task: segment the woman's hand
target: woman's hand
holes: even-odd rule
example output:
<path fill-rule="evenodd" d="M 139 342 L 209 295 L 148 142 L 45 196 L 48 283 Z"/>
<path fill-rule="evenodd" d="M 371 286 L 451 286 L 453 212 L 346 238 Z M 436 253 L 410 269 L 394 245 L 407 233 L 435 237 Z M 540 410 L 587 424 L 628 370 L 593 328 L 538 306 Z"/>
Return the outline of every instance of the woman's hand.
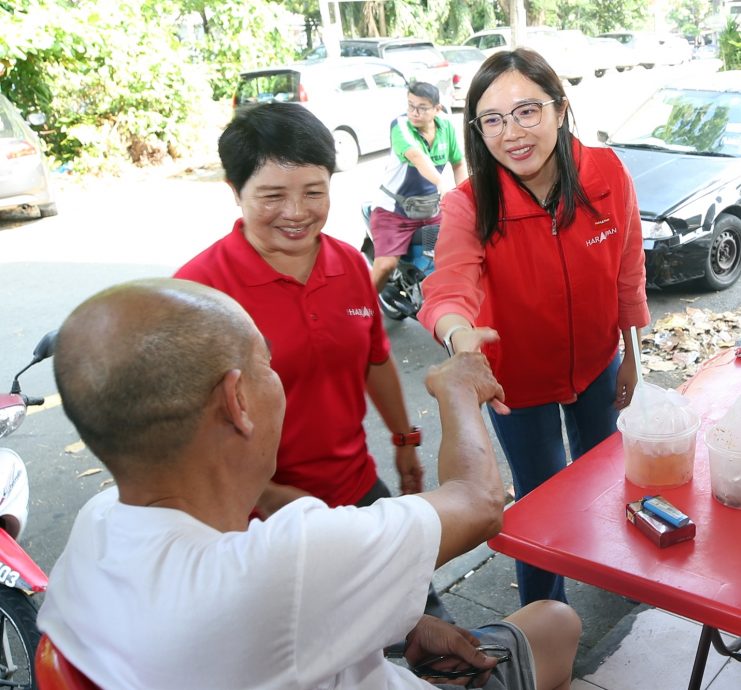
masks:
<path fill-rule="evenodd" d="M 494 342 L 500 339 L 496 330 L 486 327 L 479 327 L 467 329 L 463 328 L 455 331 L 452 335 L 450 340 L 455 353 L 464 352 L 480 352 L 483 345 L 488 342 Z"/>
<path fill-rule="evenodd" d="M 637 384 L 637 374 L 635 364 L 627 358 L 624 358 L 618 369 L 616 380 L 616 396 L 614 404 L 617 410 L 621 410 L 629 405 L 632 399 L 635 388 Z"/>

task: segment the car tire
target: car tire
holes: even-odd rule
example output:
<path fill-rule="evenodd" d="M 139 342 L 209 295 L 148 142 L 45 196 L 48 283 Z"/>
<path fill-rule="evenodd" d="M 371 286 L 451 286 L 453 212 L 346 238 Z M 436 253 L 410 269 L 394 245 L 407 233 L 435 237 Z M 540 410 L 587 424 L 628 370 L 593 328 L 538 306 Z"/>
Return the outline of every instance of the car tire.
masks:
<path fill-rule="evenodd" d="M 626 69 L 626 67 L 624 66 L 618 66 L 617 65 L 616 70 L 621 73 L 625 71 Z"/>
<path fill-rule="evenodd" d="M 58 214 L 58 209 L 56 203 L 53 202 L 51 203 L 38 206 L 40 215 L 41 218 L 55 216 Z"/>
<path fill-rule="evenodd" d="M 598 69 L 594 71 L 595 77 L 599 78 L 603 76 L 606 72 L 606 70 L 604 69 Z"/>
<path fill-rule="evenodd" d="M 713 234 L 711 247 L 706 260 L 704 283 L 713 290 L 723 290 L 732 286 L 738 279 L 741 274 L 741 219 L 731 214 L 721 214 L 716 220 Z"/>
<path fill-rule="evenodd" d="M 645 69 L 649 70 L 654 68 L 655 64 L 656 63 L 641 63 L 641 64 L 644 68 Z"/>
<path fill-rule="evenodd" d="M 578 77 L 580 78 L 569 78 L 568 80 L 569 84 L 575 86 L 582 82 L 582 77 Z"/>
<path fill-rule="evenodd" d="M 333 131 L 336 153 L 336 171 L 340 172 L 349 170 L 353 168 L 357 165 L 359 159 L 360 153 L 356 139 L 351 132 L 341 129 Z"/>

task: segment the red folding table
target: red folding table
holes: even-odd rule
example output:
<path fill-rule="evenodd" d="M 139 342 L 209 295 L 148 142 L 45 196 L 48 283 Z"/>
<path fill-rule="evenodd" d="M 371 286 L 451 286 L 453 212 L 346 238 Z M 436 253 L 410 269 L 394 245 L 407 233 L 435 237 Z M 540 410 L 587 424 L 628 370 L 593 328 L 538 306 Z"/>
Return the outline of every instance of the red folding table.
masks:
<path fill-rule="evenodd" d="M 506 510 L 503 531 L 488 543 L 492 549 L 531 564 L 701 622 L 703 628 L 688 689 L 699 689 L 711 641 L 719 652 L 741 660 L 738 641 L 726 647 L 718 631 L 741 635 L 741 511 L 721 505 L 711 495 L 707 450 L 703 440 L 705 429 L 720 418 L 741 394 L 741 359 L 736 358 L 733 350 L 727 350 L 704 363 L 696 375 L 679 388 L 701 417 L 693 480 L 685 486 L 659 492 L 693 519 L 698 528 L 694 540 L 659 549 L 626 520 L 626 504 L 651 492 L 625 480 L 621 435 L 616 433 Z"/>

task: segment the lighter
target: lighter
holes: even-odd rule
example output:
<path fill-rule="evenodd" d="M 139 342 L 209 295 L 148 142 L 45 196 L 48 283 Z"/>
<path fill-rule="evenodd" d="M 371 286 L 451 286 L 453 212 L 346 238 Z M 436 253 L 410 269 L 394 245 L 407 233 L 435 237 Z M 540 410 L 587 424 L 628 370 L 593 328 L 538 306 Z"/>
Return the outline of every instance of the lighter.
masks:
<path fill-rule="evenodd" d="M 690 521 L 689 517 L 674 506 L 661 496 L 645 496 L 642 501 L 643 508 L 664 520 L 668 523 L 676 527 L 682 527 Z"/>

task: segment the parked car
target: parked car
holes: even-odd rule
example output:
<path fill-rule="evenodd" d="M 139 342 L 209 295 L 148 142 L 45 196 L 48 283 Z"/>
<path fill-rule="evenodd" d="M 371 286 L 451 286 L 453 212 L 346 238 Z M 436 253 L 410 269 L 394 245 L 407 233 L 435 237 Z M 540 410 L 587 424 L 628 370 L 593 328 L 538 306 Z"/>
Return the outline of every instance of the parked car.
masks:
<path fill-rule="evenodd" d="M 589 42 L 592 48 L 594 72 L 596 77 L 602 77 L 608 70 L 613 69 L 619 72 L 632 69 L 636 65 L 631 51 L 617 40 L 613 38 L 599 37 L 589 37 Z"/>
<path fill-rule="evenodd" d="M 373 57 L 381 59 L 392 65 L 402 73 L 408 81 L 425 81 L 438 87 L 442 104 L 447 108 L 451 108 L 453 96 L 452 72 L 446 59 L 432 41 L 414 38 L 392 38 L 381 37 L 373 38 L 341 39 L 340 44 L 340 57 Z M 325 59 L 327 55 L 326 48 L 322 43 L 307 54 L 304 59 L 311 61 Z"/>
<path fill-rule="evenodd" d="M 693 50 L 691 45 L 684 37 L 674 34 L 660 34 L 655 36 L 659 45 L 658 54 L 658 64 L 667 65 L 678 65 L 691 60 Z"/>
<path fill-rule="evenodd" d="M 0 94 L 0 209 L 12 209 L 18 207 L 37 207 L 42 217 L 57 215 L 57 209 L 47 166 L 39 138 L 13 104 L 5 97 Z M 43 115 L 35 114 L 28 119 L 36 125 L 44 124 Z"/>
<path fill-rule="evenodd" d="M 657 34 L 649 32 L 629 31 L 617 31 L 600 34 L 599 37 L 614 38 L 624 45 L 633 55 L 634 63 L 642 65 L 646 69 L 651 69 L 656 65 L 675 65 L 691 59 L 691 47 L 687 41 L 680 36 L 669 34 Z"/>
<path fill-rule="evenodd" d="M 605 132 L 599 132 L 600 139 L 609 145 L 623 161 L 634 180 L 642 222 L 648 284 L 660 287 L 699 278 L 710 288 L 720 290 L 733 286 L 741 274 L 741 70 L 705 75 L 696 82 L 689 81 L 661 88 L 635 112 L 609 138 Z"/>
<path fill-rule="evenodd" d="M 339 58 L 310 62 L 302 62 L 241 73 L 233 101 L 234 106 L 267 101 L 297 102 L 312 111 L 333 133 L 337 152 L 337 170 L 342 171 L 354 167 L 361 155 L 389 148 L 390 144 L 389 130 L 391 121 L 406 110 L 407 81 L 401 72 L 386 62 L 367 58 Z"/>
<path fill-rule="evenodd" d="M 532 48 L 541 54 L 561 78 L 568 80 L 571 85 L 578 85 L 586 75 L 590 73 L 590 68 L 579 56 L 576 51 L 572 51 L 568 45 L 559 39 L 557 31 L 549 27 L 529 26 L 526 30 L 525 40 L 521 41 L 522 46 Z M 464 45 L 478 48 L 488 56 L 500 50 L 513 50 L 511 31 L 510 27 L 498 27 L 498 28 L 479 31 L 464 41 Z"/>
<path fill-rule="evenodd" d="M 451 66 L 453 87 L 453 107 L 464 107 L 466 98 L 472 79 L 487 56 L 477 48 L 470 46 L 441 46 L 440 50 Z"/>

